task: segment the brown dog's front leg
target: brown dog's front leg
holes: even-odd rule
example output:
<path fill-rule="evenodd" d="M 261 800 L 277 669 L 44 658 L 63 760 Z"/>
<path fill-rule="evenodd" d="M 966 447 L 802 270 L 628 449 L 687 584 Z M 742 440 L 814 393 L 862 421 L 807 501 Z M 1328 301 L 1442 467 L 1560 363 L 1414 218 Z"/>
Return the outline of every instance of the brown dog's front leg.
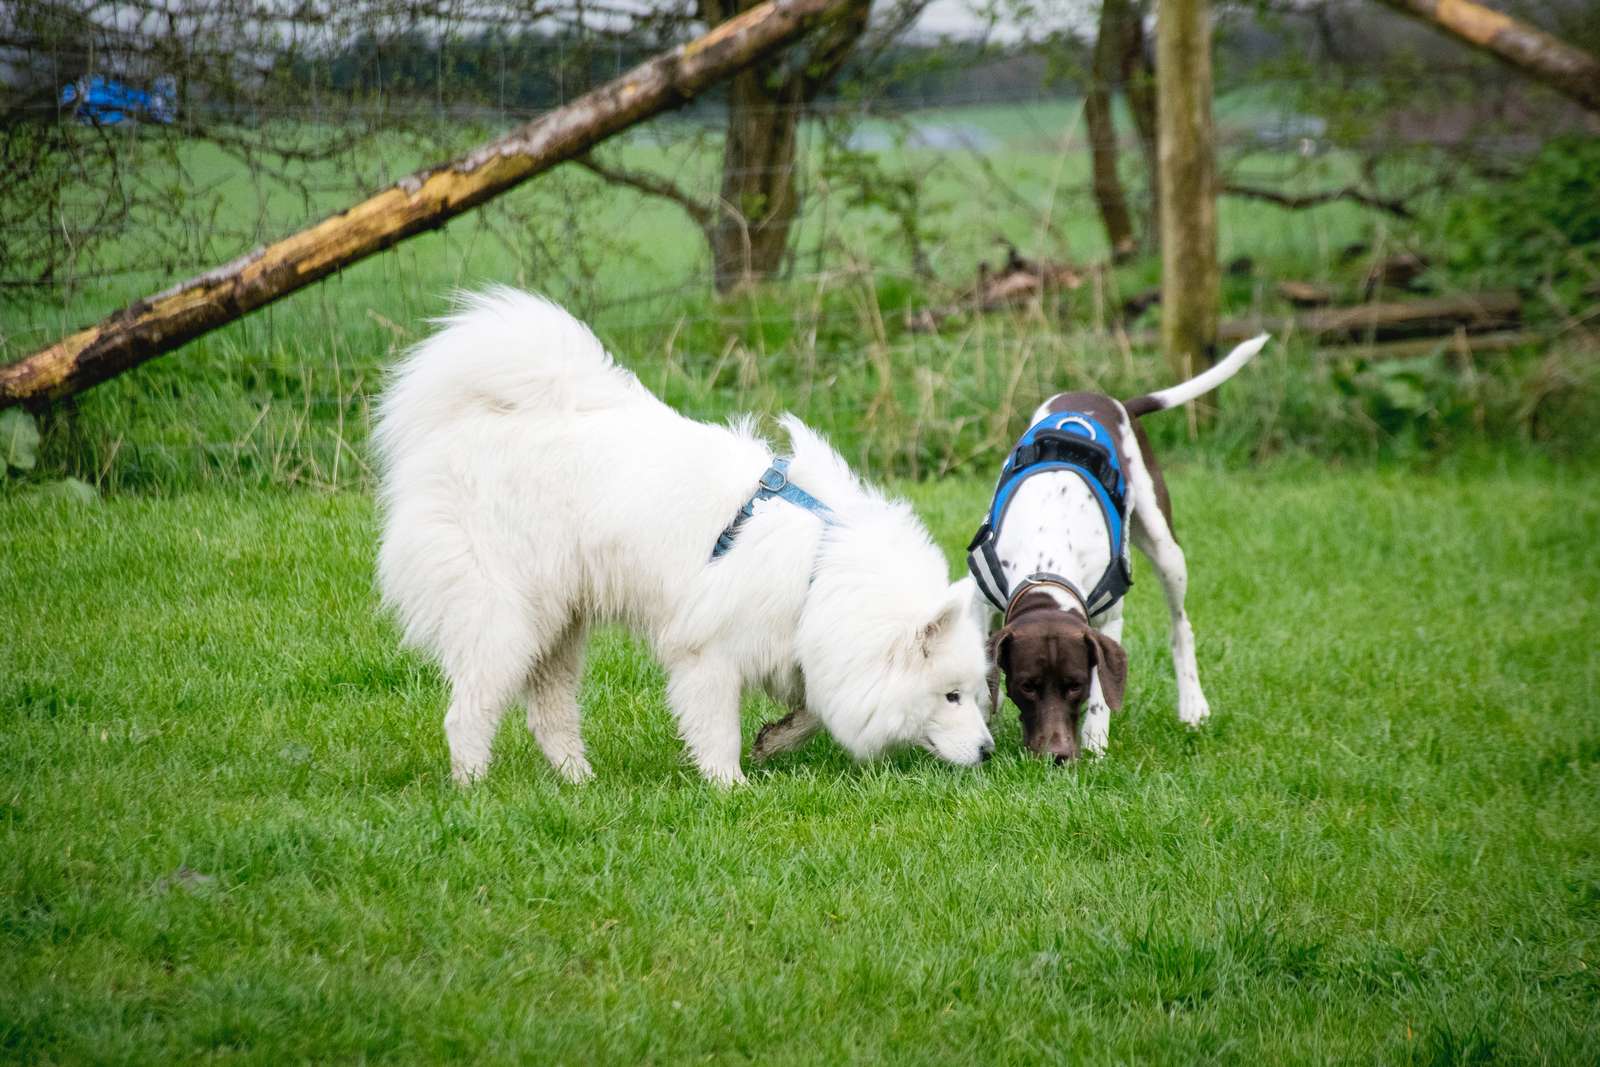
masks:
<path fill-rule="evenodd" d="M 780 753 L 797 749 L 819 731 L 822 725 L 817 717 L 805 709 L 796 709 L 780 720 L 763 724 L 752 746 L 751 758 L 754 763 L 763 762 Z"/>

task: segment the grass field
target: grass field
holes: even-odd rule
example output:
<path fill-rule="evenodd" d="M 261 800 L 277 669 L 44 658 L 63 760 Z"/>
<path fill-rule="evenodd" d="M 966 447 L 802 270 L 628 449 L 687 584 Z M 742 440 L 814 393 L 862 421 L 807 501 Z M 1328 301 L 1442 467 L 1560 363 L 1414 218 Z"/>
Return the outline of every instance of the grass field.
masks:
<path fill-rule="evenodd" d="M 1179 727 L 1156 585 L 1139 564 L 1128 633 L 1131 690 L 1106 759 L 1062 770 L 1024 757 L 1008 711 L 993 762 L 957 771 L 916 753 L 856 766 L 827 741 L 754 773 L 750 787 L 718 793 L 687 770 L 663 702 L 663 677 L 643 649 L 619 634 L 597 640 L 582 695 L 596 782 L 560 786 L 522 729 L 508 723 L 491 777 L 468 793 L 448 785 L 439 681 L 374 613 L 371 503 L 365 495 L 214 492 L 74 505 L 16 494 L 0 501 L 0 708 L 0 1059 L 30 1063 L 226 1061 L 935 1063 L 1166 1062 L 1582 1063 L 1600 1060 L 1600 662 L 1596 656 L 1600 506 L 1595 469 L 1526 460 L 1438 473 L 1341 471 L 1296 462 L 1228 473 L 1190 462 L 1170 475 L 1192 566 L 1191 600 L 1214 721 L 1197 736 Z M 908 488 L 954 560 L 987 493 L 976 479 Z M 747 738 L 769 708 L 746 707 Z"/>

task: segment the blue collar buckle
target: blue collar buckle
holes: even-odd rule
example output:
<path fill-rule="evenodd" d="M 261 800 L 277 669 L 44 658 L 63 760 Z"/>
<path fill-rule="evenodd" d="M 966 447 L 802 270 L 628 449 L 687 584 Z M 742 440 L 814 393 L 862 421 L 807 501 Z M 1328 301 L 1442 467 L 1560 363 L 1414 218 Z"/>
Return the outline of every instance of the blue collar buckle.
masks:
<path fill-rule="evenodd" d="M 737 532 L 753 514 L 754 506 L 761 501 L 777 497 L 817 515 L 827 525 L 836 525 L 838 520 L 832 509 L 791 482 L 787 474 L 791 457 L 775 457 L 770 466 L 759 476 L 757 489 L 736 514 L 734 518 L 718 537 L 710 557 L 713 562 L 726 554 L 733 546 Z"/>

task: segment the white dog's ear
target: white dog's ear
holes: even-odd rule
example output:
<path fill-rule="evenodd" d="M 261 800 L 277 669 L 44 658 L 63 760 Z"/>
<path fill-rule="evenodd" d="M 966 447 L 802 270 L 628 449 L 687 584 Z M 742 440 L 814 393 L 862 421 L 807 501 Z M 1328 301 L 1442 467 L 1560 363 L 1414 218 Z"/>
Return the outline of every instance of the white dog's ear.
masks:
<path fill-rule="evenodd" d="M 916 647 L 924 658 L 930 658 L 937 641 L 957 623 L 969 609 L 970 600 L 964 595 L 960 595 L 960 582 L 952 587 L 943 604 L 931 620 L 918 630 Z"/>
<path fill-rule="evenodd" d="M 981 628 L 985 628 L 988 620 L 987 613 L 987 602 L 981 593 L 975 579 L 969 575 L 950 585 L 950 595 L 965 605 L 972 618 Z"/>

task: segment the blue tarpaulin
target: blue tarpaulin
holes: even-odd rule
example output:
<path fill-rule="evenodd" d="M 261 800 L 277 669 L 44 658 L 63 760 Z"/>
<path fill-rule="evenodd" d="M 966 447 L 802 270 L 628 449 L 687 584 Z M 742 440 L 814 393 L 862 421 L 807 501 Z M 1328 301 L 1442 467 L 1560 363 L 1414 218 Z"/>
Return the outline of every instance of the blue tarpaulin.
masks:
<path fill-rule="evenodd" d="M 81 122 L 108 126 L 130 121 L 150 121 L 171 124 L 176 116 L 172 78 L 158 78 L 152 91 L 135 88 L 100 75 L 89 75 L 66 85 L 61 89 L 60 104 L 70 108 Z"/>

